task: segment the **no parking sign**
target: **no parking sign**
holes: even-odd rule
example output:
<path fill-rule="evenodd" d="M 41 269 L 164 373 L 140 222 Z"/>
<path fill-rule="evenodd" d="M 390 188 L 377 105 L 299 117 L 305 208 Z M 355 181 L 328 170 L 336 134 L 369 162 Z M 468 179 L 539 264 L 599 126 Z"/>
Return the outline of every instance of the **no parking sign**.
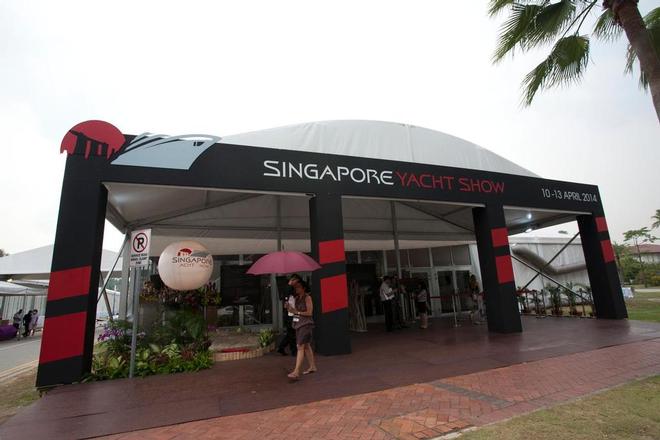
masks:
<path fill-rule="evenodd" d="M 145 229 L 131 232 L 130 266 L 131 267 L 140 267 L 147 266 L 148 262 L 151 240 L 151 229 Z"/>

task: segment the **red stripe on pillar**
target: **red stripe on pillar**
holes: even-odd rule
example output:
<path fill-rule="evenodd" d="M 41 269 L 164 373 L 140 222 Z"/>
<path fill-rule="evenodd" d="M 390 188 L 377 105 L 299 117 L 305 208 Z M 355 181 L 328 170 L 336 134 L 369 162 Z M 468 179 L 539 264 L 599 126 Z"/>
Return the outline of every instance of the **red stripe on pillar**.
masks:
<path fill-rule="evenodd" d="M 88 294 L 91 274 L 91 265 L 82 267 L 70 269 L 51 272 L 48 291 L 48 301 L 56 300 L 76 296 L 84 295 Z"/>
<path fill-rule="evenodd" d="M 345 256 L 344 239 L 339 239 L 337 240 L 323 241 L 319 242 L 319 263 L 320 265 L 331 263 L 345 261 Z"/>
<path fill-rule="evenodd" d="M 321 288 L 322 313 L 326 313 L 338 310 L 348 308 L 348 297 L 347 278 L 345 274 L 335 276 L 322 278 L 320 282 Z"/>
<path fill-rule="evenodd" d="M 514 281 L 514 276 L 513 272 L 512 261 L 510 255 L 506 255 L 502 256 L 496 256 L 496 268 L 498 280 L 500 284 L 508 283 Z"/>
<path fill-rule="evenodd" d="M 595 220 L 598 233 L 599 232 L 604 232 L 608 230 L 608 228 L 605 217 L 600 216 L 602 217 L 596 217 Z"/>
<path fill-rule="evenodd" d="M 601 247 L 604 261 L 607 263 L 611 262 L 615 260 L 615 257 L 613 249 L 610 240 L 601 240 Z"/>
<path fill-rule="evenodd" d="M 500 247 L 509 245 L 508 238 L 508 231 L 506 227 L 500 228 L 495 228 L 491 230 L 491 234 L 493 245 L 493 247 Z"/>
<path fill-rule="evenodd" d="M 83 355 L 86 321 L 87 312 L 80 312 L 45 319 L 39 362 L 40 364 Z"/>

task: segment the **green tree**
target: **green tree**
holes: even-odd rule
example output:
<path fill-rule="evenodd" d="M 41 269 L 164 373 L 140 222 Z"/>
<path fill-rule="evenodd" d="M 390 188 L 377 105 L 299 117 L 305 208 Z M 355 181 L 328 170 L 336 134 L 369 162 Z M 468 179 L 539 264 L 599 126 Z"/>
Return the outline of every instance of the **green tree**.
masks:
<path fill-rule="evenodd" d="M 628 254 L 628 248 L 626 245 L 613 242 L 612 246 L 614 251 L 617 265 L 620 279 L 623 279 L 625 283 L 623 265 L 622 259 Z"/>
<path fill-rule="evenodd" d="M 579 82 L 589 62 L 591 36 L 603 41 L 613 41 L 625 33 L 629 43 L 624 71 L 631 73 L 635 60 L 639 60 L 640 70 L 640 84 L 651 93 L 657 116 L 660 121 L 660 7 L 653 10 L 643 18 L 637 6 L 639 0 L 533 0 L 490 0 L 489 13 L 492 17 L 504 10 L 509 10 L 509 16 L 502 26 L 493 59 L 497 63 L 509 53 L 513 54 L 516 49 L 525 51 L 552 43 L 552 49 L 547 57 L 523 78 L 523 105 L 530 105 L 538 90 Z M 604 10 L 598 18 L 594 27 L 590 32 L 582 29 L 587 17 L 597 12 L 599 2 Z"/>
<path fill-rule="evenodd" d="M 8 256 L 10 254 L 8 253 L 4 250 L 4 249 L 0 249 L 0 257 Z"/>
<path fill-rule="evenodd" d="M 646 277 L 644 274 L 644 264 L 641 255 L 640 244 L 648 243 L 652 243 L 658 238 L 651 234 L 649 229 L 646 227 L 635 230 L 629 230 L 624 233 L 624 242 L 632 241 L 633 245 L 636 249 L 643 276 L 643 281 L 646 287 Z"/>
<path fill-rule="evenodd" d="M 656 229 L 660 227 L 660 209 L 657 209 L 656 212 L 651 218 L 653 221 L 653 223 L 651 227 L 652 229 Z"/>

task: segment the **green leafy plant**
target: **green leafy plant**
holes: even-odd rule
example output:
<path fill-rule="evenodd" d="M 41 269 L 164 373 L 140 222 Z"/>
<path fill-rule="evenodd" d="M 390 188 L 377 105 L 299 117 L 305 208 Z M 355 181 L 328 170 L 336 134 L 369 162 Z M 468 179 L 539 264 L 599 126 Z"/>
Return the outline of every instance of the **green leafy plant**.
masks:
<path fill-rule="evenodd" d="M 205 321 L 199 314 L 185 310 L 177 310 L 163 321 L 157 322 L 148 334 L 139 333 L 138 344 L 136 352 L 135 374 L 142 377 L 155 374 L 166 374 L 187 371 L 195 371 L 212 366 L 213 356 L 209 350 L 210 342 L 207 334 Z M 131 339 L 131 324 L 124 321 L 116 321 L 107 325 L 100 336 L 92 364 L 92 372 L 85 380 L 102 380 L 128 377 Z"/>
<path fill-rule="evenodd" d="M 263 348 L 268 346 L 273 342 L 274 338 L 274 333 L 272 329 L 261 329 L 258 336 L 259 345 Z"/>
<path fill-rule="evenodd" d="M 546 288 L 550 296 L 550 300 L 552 307 L 552 314 L 554 315 L 561 316 L 563 313 L 561 307 L 561 290 L 559 286 L 547 285 Z"/>
<path fill-rule="evenodd" d="M 207 335 L 207 328 L 205 320 L 200 314 L 185 310 L 179 310 L 167 318 L 164 324 L 157 323 L 152 331 L 152 340 L 157 344 L 165 345 L 173 342 L 182 345 L 194 344 L 202 348 L 207 348 L 211 345 Z"/>

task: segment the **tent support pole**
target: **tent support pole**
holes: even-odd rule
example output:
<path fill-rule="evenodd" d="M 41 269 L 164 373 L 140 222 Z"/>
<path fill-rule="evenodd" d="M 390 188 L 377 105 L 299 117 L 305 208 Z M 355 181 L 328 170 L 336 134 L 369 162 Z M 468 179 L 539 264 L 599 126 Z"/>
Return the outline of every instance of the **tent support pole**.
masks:
<path fill-rule="evenodd" d="M 582 295 L 574 291 L 574 290 L 559 282 L 555 279 L 540 271 L 524 261 L 514 255 L 511 255 L 512 258 L 525 266 L 533 271 L 537 272 L 537 275 L 548 279 L 548 280 L 557 285 L 574 294 L 582 300 L 586 299 Z"/>
<path fill-rule="evenodd" d="M 532 278 L 523 286 L 522 290 L 525 290 L 538 276 L 542 275 L 542 273 L 566 248 L 581 234 L 578 232 L 566 243 L 562 247 L 539 271 L 537 271 L 533 278 Z"/>
<path fill-rule="evenodd" d="M 105 278 L 101 292 L 97 298 L 97 302 L 99 301 L 101 296 L 103 296 L 106 307 L 108 313 L 109 321 L 113 321 L 113 310 L 110 304 L 107 293 L 107 285 L 111 276 L 115 269 L 119 259 L 120 258 L 128 240 L 128 236 L 126 236 L 119 251 L 115 260 L 111 268 L 107 273 Z"/>
<path fill-rule="evenodd" d="M 283 313 L 279 298 L 276 274 L 271 274 L 270 277 L 271 294 L 272 318 L 272 325 L 275 330 L 283 330 Z M 282 251 L 282 239 L 281 216 L 281 196 L 275 196 L 276 204 L 276 221 L 277 243 L 277 251 Z"/>
<path fill-rule="evenodd" d="M 125 247 L 122 258 L 122 276 L 120 286 L 119 318 L 126 321 L 128 313 L 128 298 L 130 266 L 129 267 L 130 261 L 129 247 Z M 125 236 L 125 241 L 131 240 L 130 239 L 131 230 L 127 230 Z"/>
<path fill-rule="evenodd" d="M 391 211 L 392 225 L 394 241 L 394 245 L 396 261 L 396 265 L 397 275 L 400 279 L 402 276 L 401 262 L 399 244 L 398 228 L 397 224 L 396 215 L 396 206 L 394 201 L 390 202 Z"/>

